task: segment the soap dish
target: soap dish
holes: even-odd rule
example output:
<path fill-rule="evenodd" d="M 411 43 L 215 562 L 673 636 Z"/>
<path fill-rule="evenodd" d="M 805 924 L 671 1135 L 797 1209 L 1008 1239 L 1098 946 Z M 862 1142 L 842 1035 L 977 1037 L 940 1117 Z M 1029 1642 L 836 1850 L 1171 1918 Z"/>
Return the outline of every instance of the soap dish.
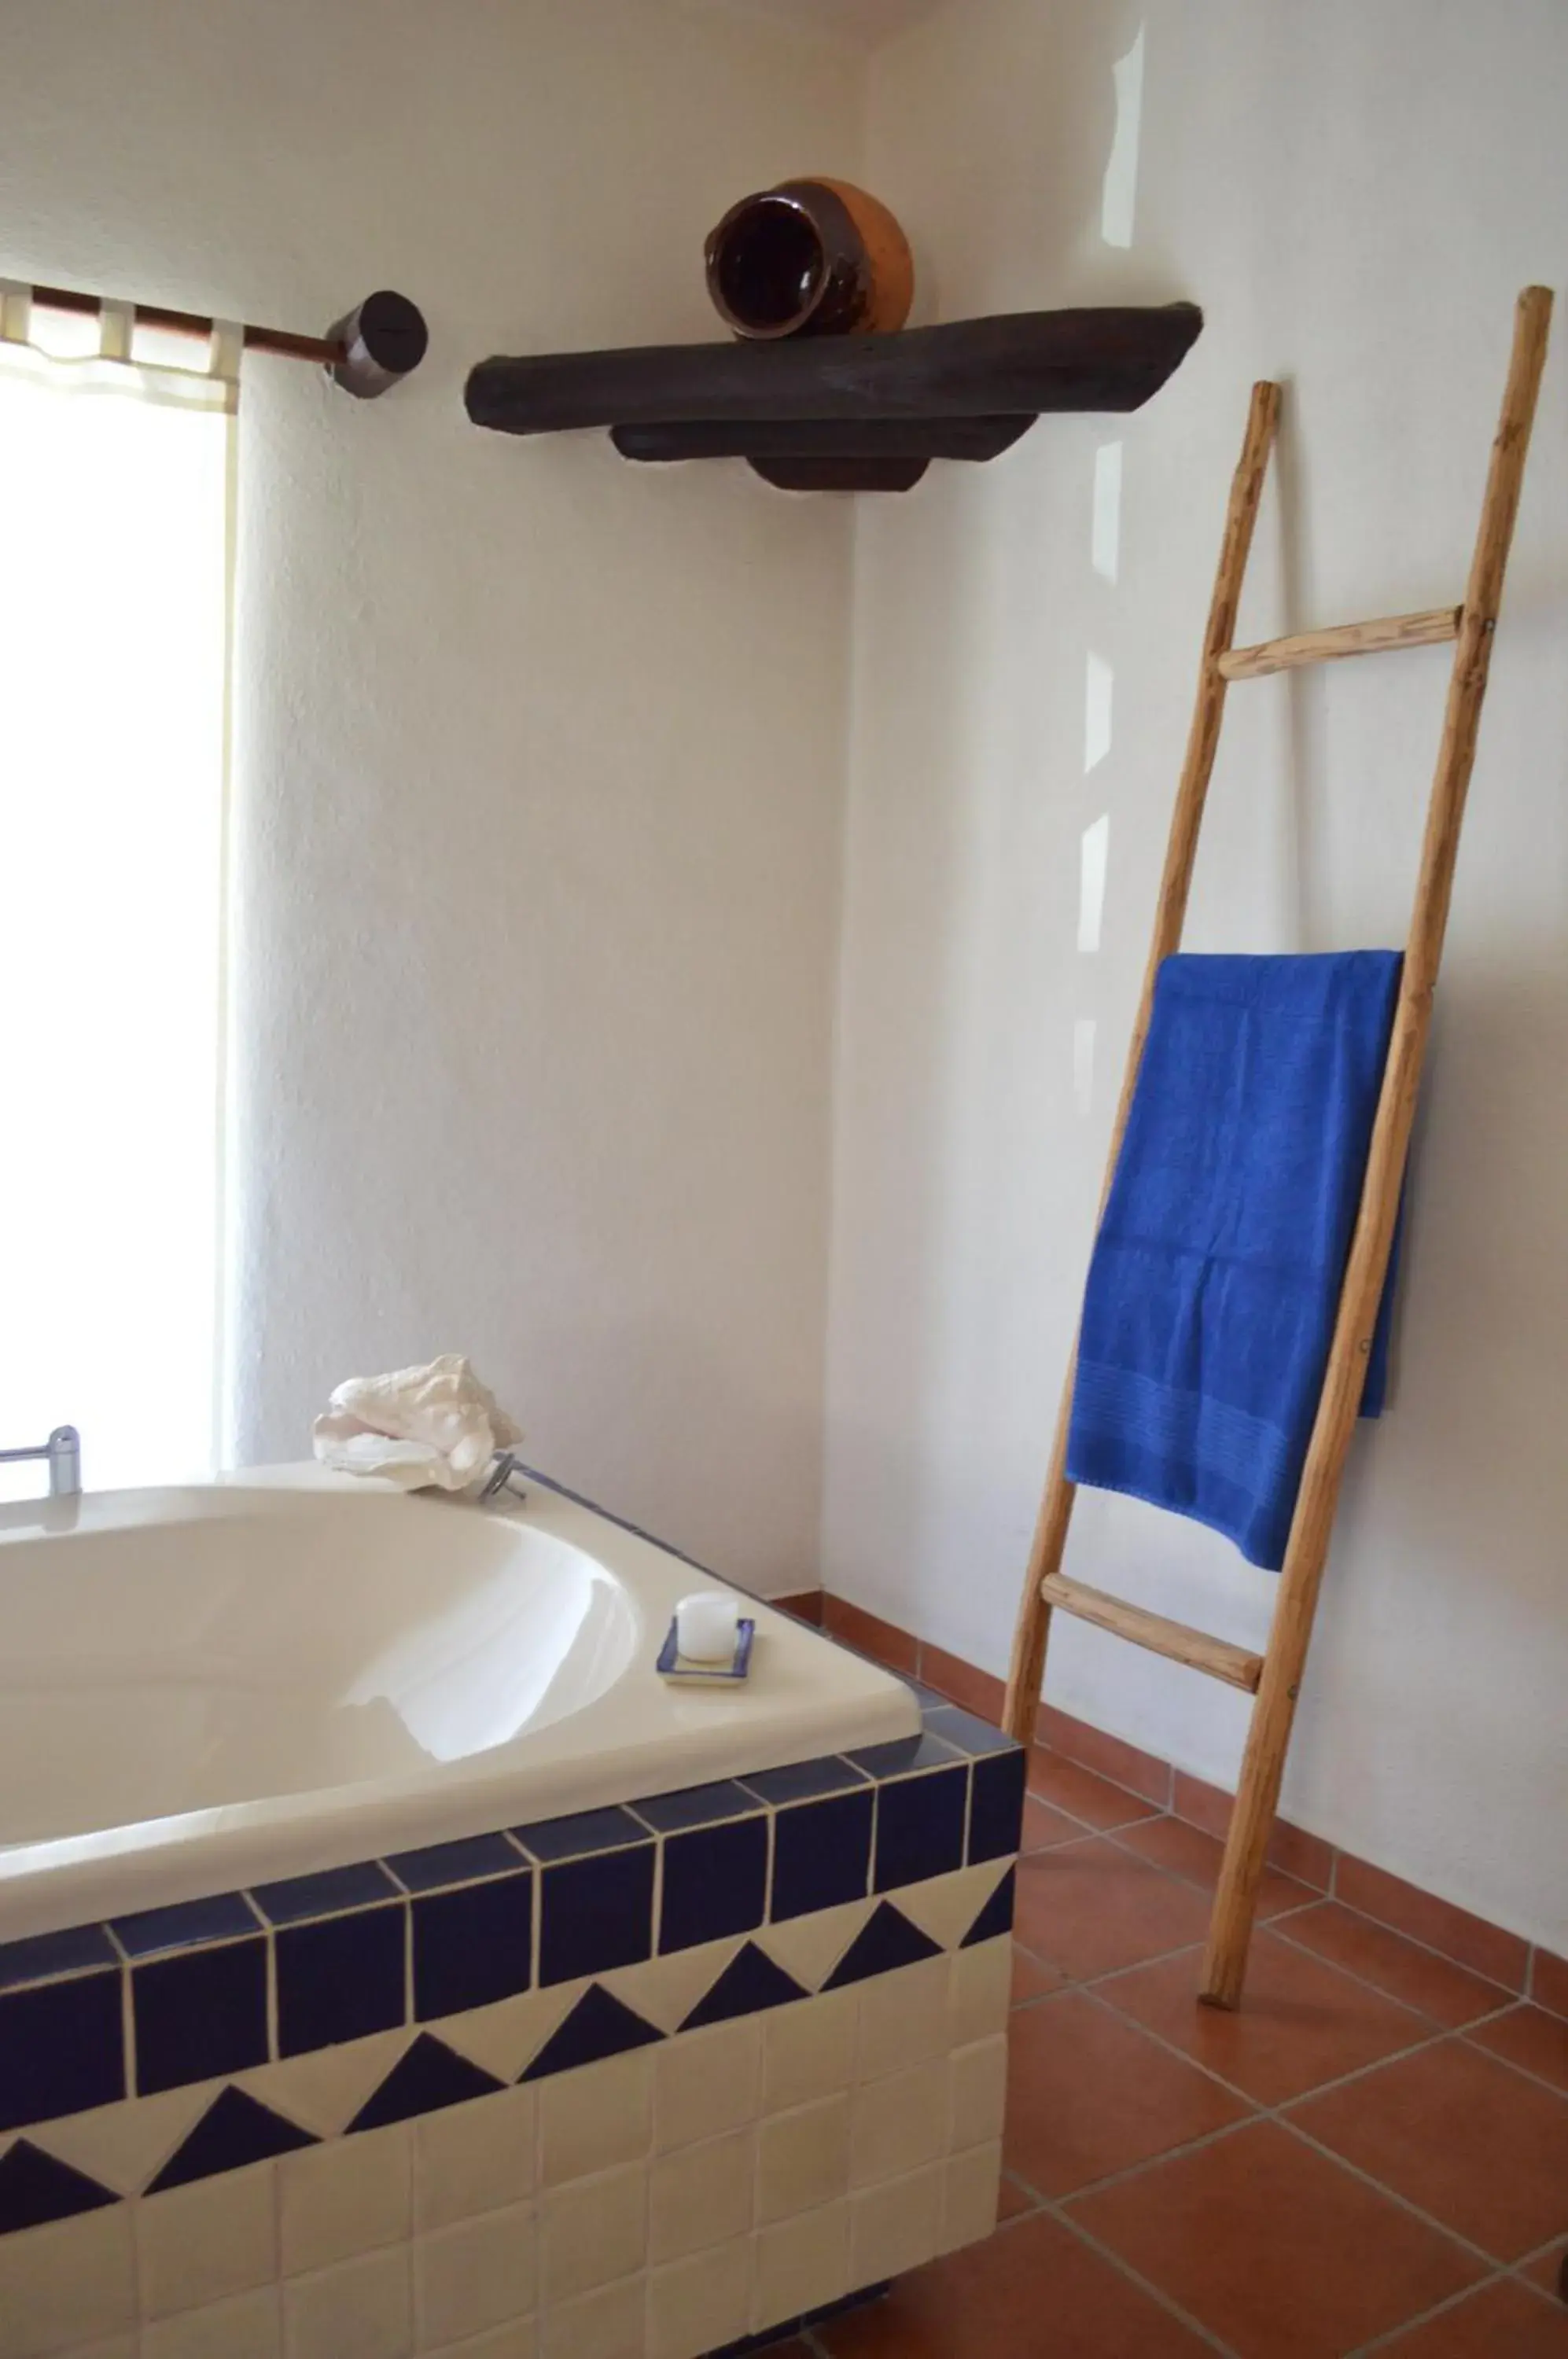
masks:
<path fill-rule="evenodd" d="M 754 1618 L 742 1618 L 738 1621 L 735 1650 L 730 1663 L 698 1661 L 680 1657 L 677 1647 L 677 1625 L 673 1616 L 656 1666 L 660 1674 L 674 1682 L 704 1684 L 723 1684 L 744 1680 L 748 1674 L 756 1625 Z"/>

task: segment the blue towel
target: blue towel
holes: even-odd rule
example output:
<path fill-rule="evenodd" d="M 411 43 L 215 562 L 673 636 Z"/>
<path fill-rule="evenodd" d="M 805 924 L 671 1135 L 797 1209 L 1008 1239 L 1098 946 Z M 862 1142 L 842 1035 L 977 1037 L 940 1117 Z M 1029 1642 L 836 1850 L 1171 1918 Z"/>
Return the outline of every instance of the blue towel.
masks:
<path fill-rule="evenodd" d="M 1398 952 L 1362 951 L 1319 956 L 1171 956 L 1160 967 L 1142 1066 L 1087 1281 L 1067 1462 L 1073 1482 L 1130 1494 L 1197 1519 L 1227 1535 L 1254 1564 L 1280 1567 L 1323 1377 L 1365 1171 L 1401 967 Z M 1362 1415 L 1380 1414 L 1386 1384 L 1392 1265 L 1362 1397 Z"/>

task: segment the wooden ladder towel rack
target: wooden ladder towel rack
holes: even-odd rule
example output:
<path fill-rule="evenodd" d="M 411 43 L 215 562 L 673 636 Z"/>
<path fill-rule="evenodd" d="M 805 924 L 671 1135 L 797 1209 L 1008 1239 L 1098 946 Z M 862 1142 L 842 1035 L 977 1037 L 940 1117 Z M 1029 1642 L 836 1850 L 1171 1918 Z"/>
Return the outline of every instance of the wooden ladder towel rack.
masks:
<path fill-rule="evenodd" d="M 1256 384 L 1230 497 L 1203 648 L 1197 698 L 1174 809 L 1147 968 L 1104 1183 L 1108 1194 L 1138 1073 L 1160 962 L 1180 946 L 1203 810 L 1229 684 L 1301 665 L 1451 640 L 1456 642 L 1404 963 L 1363 1187 L 1322 1389 L 1280 1574 L 1268 1646 L 1261 1657 L 1088 1588 L 1061 1571 L 1076 1490 L 1064 1471 L 1075 1371 L 1070 1364 L 1017 1626 L 1005 1715 L 1009 1733 L 1026 1745 L 1034 1738 L 1051 1612 L 1066 1612 L 1254 1694 L 1252 1717 L 1213 1912 L 1199 1995 L 1208 2004 L 1234 2009 L 1241 2000 L 1254 1917 L 1348 1447 L 1354 1429 L 1397 1216 L 1494 636 L 1553 308 L 1551 289 L 1530 286 L 1518 298 L 1510 361 L 1464 604 L 1233 647 L 1237 606 L 1279 413 L 1279 386 Z"/>

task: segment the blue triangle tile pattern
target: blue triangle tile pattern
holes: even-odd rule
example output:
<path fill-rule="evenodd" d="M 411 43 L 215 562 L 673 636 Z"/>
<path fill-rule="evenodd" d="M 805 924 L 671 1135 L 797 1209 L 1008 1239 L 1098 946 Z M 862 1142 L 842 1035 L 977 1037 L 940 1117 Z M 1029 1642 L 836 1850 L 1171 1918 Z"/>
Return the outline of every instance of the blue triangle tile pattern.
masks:
<path fill-rule="evenodd" d="M 348 2125 L 350 2133 L 370 2130 L 498 2091 L 506 2084 L 463 2058 L 426 2031 L 420 2034 Z"/>
<path fill-rule="evenodd" d="M 0 2160 L 0 2234 L 87 2212 L 115 2202 L 119 2198 L 90 2177 L 23 2139 L 18 2139 Z"/>
<path fill-rule="evenodd" d="M 664 2035 L 596 1983 L 584 1993 L 523 2074 L 523 2081 L 531 2081 L 659 2041 Z"/>
<path fill-rule="evenodd" d="M 823 1985 L 824 1989 L 834 1989 L 942 1954 L 939 1946 L 889 1902 L 882 1901 Z"/>
<path fill-rule="evenodd" d="M 967 1948 L 1011 1932 L 1014 1918 L 1016 1871 L 1010 1867 L 980 1910 L 963 1940 L 961 1947 Z"/>
<path fill-rule="evenodd" d="M 753 1943 L 746 1943 L 683 2020 L 681 2029 L 691 2029 L 783 2005 L 809 1996 L 810 1993 Z"/>
<path fill-rule="evenodd" d="M 152 2181 L 148 2192 L 160 2191 L 318 2143 L 314 2136 L 232 2085 L 221 2092 Z"/>

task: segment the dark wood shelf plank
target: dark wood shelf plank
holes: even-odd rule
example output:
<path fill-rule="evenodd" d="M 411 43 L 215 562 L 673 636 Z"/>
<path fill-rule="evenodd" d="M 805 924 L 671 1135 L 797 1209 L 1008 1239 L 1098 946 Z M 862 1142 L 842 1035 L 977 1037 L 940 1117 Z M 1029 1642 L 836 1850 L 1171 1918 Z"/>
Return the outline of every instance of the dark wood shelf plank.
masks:
<path fill-rule="evenodd" d="M 1036 422 L 1033 413 L 1016 417 L 911 419 L 708 421 L 648 425 L 617 424 L 611 429 L 611 440 L 625 458 L 653 462 L 724 457 L 785 461 L 990 460 L 1010 446 Z"/>
<path fill-rule="evenodd" d="M 858 335 L 761 343 L 732 342 L 485 360 L 471 371 L 464 398 L 473 422 L 502 432 L 537 434 L 588 428 L 823 421 L 990 420 L 1057 411 L 1135 409 L 1160 389 L 1190 349 L 1203 324 L 1197 306 L 1179 302 L 1162 307 L 1115 307 L 1007 314 L 884 335 Z"/>

